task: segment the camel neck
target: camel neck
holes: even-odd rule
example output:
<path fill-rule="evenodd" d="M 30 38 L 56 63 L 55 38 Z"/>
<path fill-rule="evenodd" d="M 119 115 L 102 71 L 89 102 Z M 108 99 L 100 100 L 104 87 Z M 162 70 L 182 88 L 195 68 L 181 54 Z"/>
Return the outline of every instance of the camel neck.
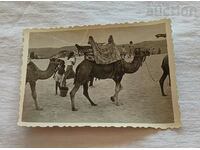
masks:
<path fill-rule="evenodd" d="M 55 70 L 56 66 L 55 64 L 50 62 L 46 70 L 39 70 L 38 73 L 39 79 L 43 80 L 46 79 L 50 78 L 53 74 Z"/>
<path fill-rule="evenodd" d="M 125 73 L 133 73 L 137 71 L 138 71 L 138 70 L 142 64 L 142 58 L 138 56 L 134 56 L 134 58 L 132 62 L 131 63 L 125 62 L 125 71 L 124 69 Z"/>

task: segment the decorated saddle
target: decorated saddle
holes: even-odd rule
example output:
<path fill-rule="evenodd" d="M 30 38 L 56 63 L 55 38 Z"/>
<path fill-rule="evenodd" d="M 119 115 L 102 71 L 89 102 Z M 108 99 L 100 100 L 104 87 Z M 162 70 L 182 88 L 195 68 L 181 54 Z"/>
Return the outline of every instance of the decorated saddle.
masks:
<path fill-rule="evenodd" d="M 121 59 L 120 52 L 117 47 L 114 43 L 109 43 L 104 45 L 95 44 L 98 46 L 94 47 L 93 46 L 94 58 L 96 63 L 99 64 L 109 64 L 117 61 Z"/>
<path fill-rule="evenodd" d="M 110 64 L 119 60 L 121 60 L 120 50 L 117 47 L 114 42 L 112 35 L 111 35 L 108 40 L 108 44 L 100 43 L 96 43 L 91 35 L 89 38 L 89 42 L 88 43 L 92 46 L 79 46 L 78 44 L 74 45 L 77 47 L 78 51 L 84 53 L 85 57 L 85 59 L 92 61 L 94 61 L 98 64 Z"/>

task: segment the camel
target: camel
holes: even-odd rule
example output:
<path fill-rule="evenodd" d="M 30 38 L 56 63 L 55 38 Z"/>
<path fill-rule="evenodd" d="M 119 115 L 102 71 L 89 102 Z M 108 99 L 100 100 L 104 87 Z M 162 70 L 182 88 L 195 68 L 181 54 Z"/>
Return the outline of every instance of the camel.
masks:
<path fill-rule="evenodd" d="M 36 81 L 39 80 L 44 80 L 49 78 L 53 75 L 56 68 L 59 62 L 59 59 L 53 58 L 51 58 L 48 66 L 46 70 L 41 70 L 31 61 L 27 64 L 27 68 L 26 83 L 28 82 L 30 85 L 31 90 L 33 99 L 34 99 L 34 102 L 36 110 L 43 110 L 39 105 L 37 100 L 36 85 Z"/>
<path fill-rule="evenodd" d="M 96 106 L 98 104 L 96 104 L 90 99 L 88 91 L 88 83 L 91 79 L 95 77 L 101 79 L 107 79 L 109 78 L 114 80 L 115 84 L 115 94 L 111 97 L 111 101 L 113 101 L 118 107 L 121 103 L 119 102 L 118 95 L 119 93 L 122 88 L 121 83 L 121 81 L 125 73 L 126 74 L 135 73 L 142 65 L 142 64 L 145 60 L 146 56 L 150 56 L 150 52 L 146 51 L 140 51 L 140 49 L 138 49 L 134 57 L 133 62 L 129 63 L 122 59 L 110 64 L 97 64 L 93 61 L 90 61 L 85 59 L 77 66 L 76 71 L 74 82 L 74 86 L 72 90 L 70 92 L 71 103 L 71 107 L 72 111 L 76 111 L 78 110 L 75 106 L 75 95 L 82 84 L 83 86 L 83 94 L 89 101 L 92 106 Z M 94 50 L 97 46 L 92 36 L 90 36 L 89 39 L 88 44 L 90 44 L 91 45 Z M 111 42 L 113 42 L 112 39 Z"/>
<path fill-rule="evenodd" d="M 162 96 L 167 96 L 165 93 L 163 88 L 164 82 L 167 76 L 169 76 L 169 86 L 170 84 L 170 77 L 169 66 L 168 59 L 168 55 L 166 55 L 163 59 L 161 67 L 163 71 L 163 73 L 159 81 L 161 90 Z"/>

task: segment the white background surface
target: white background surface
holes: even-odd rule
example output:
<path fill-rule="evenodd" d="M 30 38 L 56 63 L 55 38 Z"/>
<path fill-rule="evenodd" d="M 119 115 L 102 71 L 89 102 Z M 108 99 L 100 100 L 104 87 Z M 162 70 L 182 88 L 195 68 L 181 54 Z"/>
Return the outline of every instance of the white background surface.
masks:
<path fill-rule="evenodd" d="M 0 147 L 200 147 L 200 102 L 199 98 L 200 94 L 200 21 L 199 15 L 200 11 L 200 2 L 171 2 L 167 3 L 151 2 L 0 2 L 0 119 Z M 44 128 L 28 128 L 18 127 L 16 124 L 18 117 L 19 89 L 20 79 L 20 71 L 22 52 L 22 29 L 26 27 L 48 27 L 91 24 L 101 24 L 125 22 L 131 22 L 164 18 L 165 16 L 172 19 L 172 23 L 177 73 L 177 82 L 180 98 L 179 102 L 180 106 L 183 126 L 179 129 L 173 130 L 140 129 L 126 128 Z M 184 6 L 191 6 L 197 12 L 188 16 L 184 14 Z M 158 8 L 158 12 L 154 11 Z"/>

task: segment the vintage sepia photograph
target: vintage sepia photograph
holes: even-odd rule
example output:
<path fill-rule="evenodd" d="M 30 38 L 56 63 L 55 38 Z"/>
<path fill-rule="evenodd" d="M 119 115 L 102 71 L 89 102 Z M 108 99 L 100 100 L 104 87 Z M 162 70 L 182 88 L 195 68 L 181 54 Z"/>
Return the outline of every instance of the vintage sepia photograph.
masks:
<path fill-rule="evenodd" d="M 144 22 L 101 25 L 95 25 L 55 28 L 31 29 L 25 29 L 23 35 L 23 57 L 22 74 L 20 92 L 20 105 L 18 125 L 22 126 L 33 127 L 38 126 L 42 127 L 51 126 L 68 126 L 111 127 L 148 127 L 165 129 L 170 128 L 178 128 L 181 126 L 178 102 L 178 93 L 176 85 L 176 73 L 172 37 L 171 22 L 168 18 L 163 20 Z"/>

